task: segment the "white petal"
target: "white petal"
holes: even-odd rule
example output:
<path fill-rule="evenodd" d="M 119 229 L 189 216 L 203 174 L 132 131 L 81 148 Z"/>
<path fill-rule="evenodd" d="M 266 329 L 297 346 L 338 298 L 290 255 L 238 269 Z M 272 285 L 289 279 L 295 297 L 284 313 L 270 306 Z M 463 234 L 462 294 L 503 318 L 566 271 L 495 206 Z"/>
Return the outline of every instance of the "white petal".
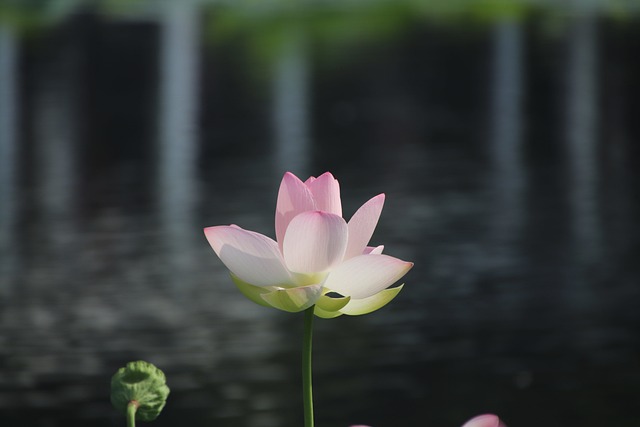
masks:
<path fill-rule="evenodd" d="M 340 189 L 338 181 L 333 176 L 331 173 L 327 172 L 313 180 L 309 179 L 305 183 L 313 195 L 316 205 L 316 209 L 342 216 L 342 209 L 340 195 Z"/>
<path fill-rule="evenodd" d="M 348 315 L 362 315 L 370 313 L 383 307 L 396 297 L 402 289 L 404 285 L 401 286 L 385 289 L 367 298 L 359 299 L 352 299 L 339 311 Z"/>
<path fill-rule="evenodd" d="M 396 258 L 385 255 L 360 255 L 345 261 L 336 268 L 330 272 L 324 284 L 325 288 L 356 299 L 360 299 L 370 297 L 391 285 L 405 275 L 413 265 L 413 263 L 403 261 Z"/>
<path fill-rule="evenodd" d="M 308 187 L 294 175 L 288 171 L 284 176 L 281 182 L 278 195 L 277 202 L 275 219 L 276 239 L 279 245 L 280 250 L 282 251 L 284 238 L 286 230 L 291 220 L 300 213 L 316 209 L 312 194 Z"/>
<path fill-rule="evenodd" d="M 362 254 L 372 236 L 379 219 L 384 203 L 385 197 L 384 193 L 374 197 L 361 206 L 355 213 L 350 220 L 348 224 L 349 232 L 349 240 L 345 256 L 345 260 Z"/>
<path fill-rule="evenodd" d="M 261 234 L 242 229 L 236 226 L 217 226 L 206 228 L 204 231 L 207 239 L 216 253 L 228 269 L 235 275 L 243 281 L 256 286 L 287 285 L 292 283 L 291 276 L 284 265 L 282 257 L 275 241 Z"/>
<path fill-rule="evenodd" d="M 326 271 L 342 260 L 346 247 L 348 235 L 348 229 L 344 219 L 339 216 L 319 211 L 312 211 L 299 214 L 290 222 L 284 238 L 283 249 L 284 258 L 288 269 L 294 272 L 308 274 Z"/>

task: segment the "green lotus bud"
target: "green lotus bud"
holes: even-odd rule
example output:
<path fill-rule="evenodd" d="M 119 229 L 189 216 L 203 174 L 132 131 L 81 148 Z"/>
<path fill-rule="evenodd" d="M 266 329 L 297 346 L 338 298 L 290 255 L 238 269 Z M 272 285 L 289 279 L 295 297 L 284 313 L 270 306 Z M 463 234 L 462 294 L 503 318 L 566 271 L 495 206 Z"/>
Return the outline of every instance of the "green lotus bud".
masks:
<path fill-rule="evenodd" d="M 112 378 L 111 383 L 111 402 L 116 409 L 128 417 L 135 415 L 135 419 L 143 421 L 152 421 L 159 415 L 165 404 L 170 391 L 167 385 L 164 373 L 153 365 L 144 361 L 128 362 L 127 367 L 120 368 Z"/>

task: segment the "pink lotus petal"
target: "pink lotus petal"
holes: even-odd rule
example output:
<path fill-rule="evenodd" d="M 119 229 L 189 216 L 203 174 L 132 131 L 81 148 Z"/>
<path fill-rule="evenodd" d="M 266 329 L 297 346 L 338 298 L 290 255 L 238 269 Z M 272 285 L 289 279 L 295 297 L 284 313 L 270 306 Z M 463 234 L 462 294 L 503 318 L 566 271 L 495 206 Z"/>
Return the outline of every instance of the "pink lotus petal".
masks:
<path fill-rule="evenodd" d="M 409 271 L 413 265 L 413 263 L 403 261 L 393 257 L 385 255 L 360 255 L 343 262 L 331 272 L 325 282 L 325 288 L 353 298 L 360 299 L 369 297 L 388 287 L 397 281 Z"/>
<path fill-rule="evenodd" d="M 364 255 L 368 254 L 372 254 L 377 255 L 382 254 L 384 247 L 384 245 L 380 245 L 376 247 L 368 246 L 366 247 L 362 254 Z"/>
<path fill-rule="evenodd" d="M 304 184 L 308 186 L 311 183 L 316 180 L 316 177 L 312 176 L 310 176 L 305 182 L 304 180 Z"/>
<path fill-rule="evenodd" d="M 361 206 L 352 217 L 348 223 L 349 231 L 349 240 L 345 256 L 345 260 L 362 254 L 372 236 L 379 219 L 384 203 L 385 197 L 384 193 L 374 197 Z"/>
<path fill-rule="evenodd" d="M 299 214 L 306 211 L 315 210 L 315 204 L 312 193 L 306 185 L 292 173 L 287 172 L 282 179 L 279 190 L 277 201 L 275 221 L 276 237 L 280 250 L 282 251 L 284 238 L 287 228 L 292 219 Z"/>
<path fill-rule="evenodd" d="M 299 214 L 291 221 L 284 236 L 283 251 L 285 262 L 290 271 L 298 273 L 308 274 L 324 272 L 336 264 L 342 261 L 346 247 L 348 235 L 347 225 L 342 217 L 321 211 L 310 211 Z"/>
<path fill-rule="evenodd" d="M 257 286 L 284 285 L 292 283 L 292 279 L 285 266 L 276 242 L 266 236 L 234 226 L 217 226 L 206 228 L 204 231 L 207 239 L 213 249 L 228 269 L 240 279 L 250 284 Z"/>
<path fill-rule="evenodd" d="M 466 422 L 462 427 L 506 427 L 496 415 L 490 414 L 485 414 L 483 415 L 477 416 Z"/>
<path fill-rule="evenodd" d="M 309 179 L 305 183 L 313 195 L 316 205 L 316 209 L 337 215 L 342 217 L 342 209 L 340 195 L 340 189 L 338 181 L 333 176 L 331 173 L 327 172 L 313 180 Z"/>

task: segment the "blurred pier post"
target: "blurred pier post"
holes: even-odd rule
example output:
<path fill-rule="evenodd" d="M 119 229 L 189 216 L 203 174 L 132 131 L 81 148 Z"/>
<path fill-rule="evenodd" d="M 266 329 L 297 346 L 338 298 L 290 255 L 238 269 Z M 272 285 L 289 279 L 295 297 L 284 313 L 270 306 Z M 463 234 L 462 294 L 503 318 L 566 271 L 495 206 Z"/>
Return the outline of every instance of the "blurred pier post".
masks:
<path fill-rule="evenodd" d="M 198 234 L 193 228 L 197 192 L 196 167 L 198 144 L 197 123 L 199 104 L 198 92 L 199 80 L 199 42 L 200 28 L 199 3 L 195 0 L 163 1 L 159 17 L 160 31 L 160 102 L 158 116 L 159 136 L 158 134 L 159 153 L 157 185 L 157 194 L 160 214 L 170 260 L 171 271 L 177 274 L 190 268 L 193 259 L 188 248 L 193 248 L 193 236 Z"/>
<path fill-rule="evenodd" d="M 19 207 L 16 195 L 18 154 L 17 149 L 19 109 L 17 92 L 19 87 L 18 70 L 18 41 L 16 35 L 11 27 L 0 25 L 0 295 L 6 291 L 6 284 L 11 283 L 15 267 L 15 249 L 13 244 L 15 237 L 15 221 Z"/>
<path fill-rule="evenodd" d="M 579 327 L 594 318 L 594 308 L 602 304 L 599 288 L 603 276 L 609 278 L 604 268 L 610 263 L 600 258 L 607 253 L 602 250 L 601 205 L 599 187 L 600 181 L 599 136 L 598 86 L 597 13 L 592 5 L 584 2 L 568 24 L 567 57 L 565 80 L 566 96 L 566 127 L 565 131 L 568 175 L 567 198 L 569 205 L 569 214 L 572 257 L 569 261 L 569 278 L 563 298 L 571 312 L 571 322 L 566 325 L 576 331 L 571 337 L 571 345 L 578 354 L 591 354 L 594 342 L 606 342 L 609 328 L 601 327 L 590 331 Z"/>
<path fill-rule="evenodd" d="M 51 230 L 49 225 L 45 225 L 55 236 L 59 243 L 69 237 L 66 228 L 73 222 L 72 217 L 75 212 L 77 183 L 78 125 L 77 118 L 79 113 L 78 108 L 79 95 L 78 90 L 81 80 L 79 62 L 79 46 L 76 41 L 68 39 L 60 41 L 59 54 L 55 59 L 48 60 L 44 65 L 49 71 L 42 73 L 35 92 L 34 119 L 38 188 L 38 196 L 46 216 L 45 223 L 52 220 L 61 227 L 57 230 Z"/>
<path fill-rule="evenodd" d="M 59 57 L 46 64 L 48 72 L 43 74 L 37 84 L 34 105 L 34 119 L 38 196 L 44 216 L 43 221 L 48 236 L 54 244 L 59 243 L 69 237 L 65 229 L 72 222 L 71 217 L 74 211 L 77 185 L 76 168 L 76 156 L 77 152 L 76 137 L 78 112 L 76 106 L 78 94 L 75 89 L 78 85 L 77 64 L 77 52 L 73 42 L 69 41 L 60 47 L 61 53 Z M 50 226 L 56 224 L 55 230 Z"/>
<path fill-rule="evenodd" d="M 568 46 L 566 85 L 567 90 L 566 133 L 569 179 L 568 189 L 571 214 L 572 233 L 574 237 L 576 253 L 580 254 L 579 262 L 583 265 L 599 256 L 601 239 L 598 186 L 599 185 L 598 134 L 597 47 L 597 24 L 595 14 L 585 10 L 570 23 Z"/>
<path fill-rule="evenodd" d="M 311 154 L 310 115 L 310 58 L 308 54 L 308 48 L 307 35 L 301 22 L 290 24 L 279 55 L 276 60 L 273 78 L 273 126 L 275 135 L 276 153 L 276 164 L 277 174 L 290 170 L 300 176 L 308 176 L 311 172 L 309 163 Z"/>
<path fill-rule="evenodd" d="M 492 164 L 492 172 L 489 179 L 495 210 L 492 214 L 491 235 L 492 245 L 499 253 L 494 254 L 496 262 L 506 262 L 509 266 L 514 267 L 512 258 L 517 252 L 517 239 L 521 234 L 523 219 L 523 209 L 525 186 L 525 168 L 523 162 L 523 137 L 522 126 L 523 104 L 523 31 L 521 23 L 513 19 L 506 18 L 496 23 L 493 33 L 493 56 L 491 110 L 491 132 L 490 157 Z M 507 266 L 501 265 L 501 271 Z"/>
<path fill-rule="evenodd" d="M 71 32 L 66 34 L 56 34 L 46 40 L 46 49 L 55 49 L 56 55 L 39 57 L 37 65 L 41 69 L 34 83 L 32 117 L 34 156 L 33 165 L 37 215 L 34 224 L 39 237 L 35 251 L 36 256 L 27 260 L 43 268 L 32 269 L 25 266 L 25 275 L 34 275 L 34 279 L 26 278 L 28 283 L 49 289 L 66 286 L 79 280 L 77 276 L 83 274 L 84 264 L 79 260 L 80 252 L 78 236 L 79 167 L 78 158 L 80 145 L 78 139 L 81 126 L 80 96 L 83 85 L 82 52 L 83 43 Z M 31 288 L 25 290 L 25 294 L 35 298 L 41 289 Z M 46 280 L 41 280 L 40 275 L 46 275 Z"/>
<path fill-rule="evenodd" d="M 513 18 L 505 17 L 494 24 L 492 35 L 492 56 L 490 108 L 490 130 L 489 157 L 491 164 L 491 172 L 487 178 L 492 204 L 488 226 L 488 243 L 487 262 L 492 273 L 492 280 L 496 280 L 500 284 L 509 284 L 522 270 L 523 249 L 522 245 L 526 195 L 526 169 L 523 163 L 523 133 L 522 126 L 524 86 L 524 39 L 522 23 Z M 526 308 L 526 292 L 498 292 L 494 303 L 517 318 Z M 500 276 L 495 277 L 496 271 Z"/>

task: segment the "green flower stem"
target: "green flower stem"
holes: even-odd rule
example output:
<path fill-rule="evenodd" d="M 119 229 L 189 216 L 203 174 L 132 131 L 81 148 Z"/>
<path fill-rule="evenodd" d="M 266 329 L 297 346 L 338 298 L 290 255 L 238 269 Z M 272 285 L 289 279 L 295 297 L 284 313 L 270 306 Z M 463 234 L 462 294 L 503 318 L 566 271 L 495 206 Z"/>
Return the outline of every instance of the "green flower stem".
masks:
<path fill-rule="evenodd" d="M 312 306 L 304 311 L 304 317 L 303 353 L 302 364 L 303 395 L 305 427 L 313 427 L 314 425 L 312 386 L 312 341 L 314 310 L 314 306 Z"/>
<path fill-rule="evenodd" d="M 129 402 L 128 406 L 127 407 L 127 427 L 135 427 L 135 418 L 136 412 L 139 406 L 138 402 L 134 400 L 134 401 Z"/>

